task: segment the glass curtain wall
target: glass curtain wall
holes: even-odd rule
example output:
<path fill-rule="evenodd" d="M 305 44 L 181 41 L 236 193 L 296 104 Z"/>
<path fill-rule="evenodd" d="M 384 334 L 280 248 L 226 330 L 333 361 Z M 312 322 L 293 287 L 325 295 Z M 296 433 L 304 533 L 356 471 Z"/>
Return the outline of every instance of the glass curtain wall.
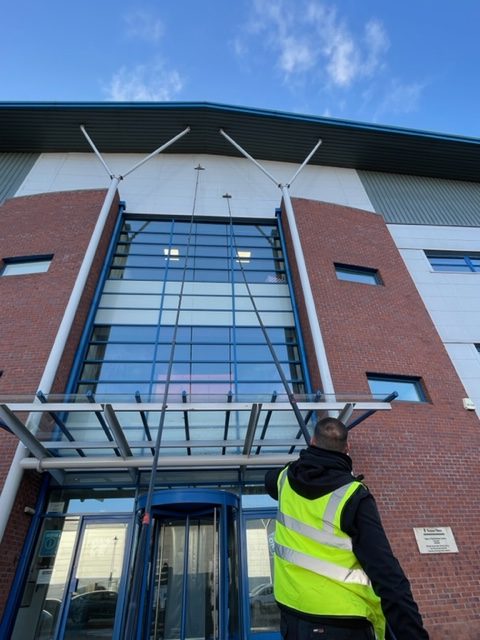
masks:
<path fill-rule="evenodd" d="M 244 278 L 246 278 L 285 374 L 295 392 L 303 394 L 304 388 L 293 314 L 277 225 L 219 223 L 132 219 L 125 221 L 97 313 L 89 347 L 78 385 L 78 393 L 92 392 L 97 399 L 115 394 L 133 395 L 138 391 L 144 401 L 163 394 L 171 353 L 172 340 L 179 304 L 180 309 L 170 388 L 170 394 L 187 394 L 189 401 L 201 396 L 220 396 L 223 401 L 230 392 L 236 397 L 269 399 L 274 392 L 284 393 L 283 386 L 254 311 Z M 185 268 L 185 283 L 181 303 L 179 294 Z"/>

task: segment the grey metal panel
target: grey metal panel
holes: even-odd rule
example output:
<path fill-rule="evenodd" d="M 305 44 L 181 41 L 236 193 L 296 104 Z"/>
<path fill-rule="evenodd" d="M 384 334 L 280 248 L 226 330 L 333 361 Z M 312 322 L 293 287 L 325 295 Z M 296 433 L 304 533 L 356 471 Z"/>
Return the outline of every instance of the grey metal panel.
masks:
<path fill-rule="evenodd" d="M 445 179 L 364 171 L 358 171 L 359 175 L 375 211 L 383 216 L 387 223 L 456 226 L 480 226 L 480 183 Z"/>
<path fill-rule="evenodd" d="M 309 164 L 353 168 L 369 171 L 378 171 L 476 181 L 480 175 L 480 139 L 446 135 L 311 116 L 206 103 L 0 103 L 0 151 L 29 152 L 92 152 L 80 129 L 83 123 L 102 153 L 147 153 L 190 125 L 191 131 L 166 152 L 237 156 L 241 154 L 218 132 L 222 128 L 256 159 L 301 163 L 320 137 L 324 142 Z"/>
<path fill-rule="evenodd" d="M 0 204 L 6 199 L 15 195 L 16 192 L 31 169 L 39 155 L 36 153 L 18 153 L 13 152 L 9 153 L 0 153 Z"/>

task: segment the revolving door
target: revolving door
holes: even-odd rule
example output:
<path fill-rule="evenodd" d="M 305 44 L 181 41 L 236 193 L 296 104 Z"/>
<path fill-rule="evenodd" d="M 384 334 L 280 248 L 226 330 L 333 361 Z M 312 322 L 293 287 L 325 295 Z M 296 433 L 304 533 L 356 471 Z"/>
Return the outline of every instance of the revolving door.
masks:
<path fill-rule="evenodd" d="M 148 633 L 144 636 L 150 640 L 222 640 L 238 637 L 239 623 L 238 619 L 239 599 L 237 558 L 238 554 L 238 500 L 235 495 L 219 491 L 197 490 L 167 490 L 155 493 L 153 514 L 154 520 L 152 554 L 148 594 Z"/>

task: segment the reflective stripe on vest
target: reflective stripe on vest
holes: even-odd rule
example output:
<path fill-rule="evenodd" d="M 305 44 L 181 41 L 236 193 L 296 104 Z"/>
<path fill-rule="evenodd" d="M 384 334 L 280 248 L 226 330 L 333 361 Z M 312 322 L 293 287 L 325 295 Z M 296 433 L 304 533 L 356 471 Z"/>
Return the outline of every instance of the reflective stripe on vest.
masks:
<path fill-rule="evenodd" d="M 359 569 L 347 569 L 340 566 L 291 549 L 277 543 L 275 543 L 275 553 L 281 558 L 292 564 L 296 565 L 325 577 L 330 578 L 339 582 L 357 584 L 364 586 L 371 586 L 371 582 L 363 570 Z"/>
<path fill-rule="evenodd" d="M 352 542 L 350 537 L 342 538 L 334 534 L 334 527 L 333 522 L 338 508 L 345 495 L 353 483 L 350 483 L 335 490 L 330 496 L 323 518 L 323 529 L 321 530 L 299 521 L 291 516 L 285 514 L 278 509 L 276 520 L 286 527 L 300 534 L 317 542 L 340 549 L 352 551 Z M 281 479 L 280 486 L 280 493 L 283 487 L 287 473 L 284 473 Z"/>

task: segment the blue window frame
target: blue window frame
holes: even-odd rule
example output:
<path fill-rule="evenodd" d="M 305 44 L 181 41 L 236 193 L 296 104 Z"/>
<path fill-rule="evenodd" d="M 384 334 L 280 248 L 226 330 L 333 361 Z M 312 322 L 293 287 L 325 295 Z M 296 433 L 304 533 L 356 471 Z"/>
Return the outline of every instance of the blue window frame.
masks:
<path fill-rule="evenodd" d="M 399 394 L 395 401 L 421 402 L 427 402 L 427 398 L 423 386 L 421 379 L 417 377 L 376 374 L 367 374 L 368 383 L 372 394 L 380 399 L 385 397 L 395 391 Z"/>
<path fill-rule="evenodd" d="M 379 285 L 383 284 L 377 269 L 344 264 L 334 263 L 336 275 L 339 280 L 354 282 L 364 284 L 375 285 Z"/>
<path fill-rule="evenodd" d="M 449 252 L 425 251 L 425 254 L 433 270 L 441 272 L 448 272 L 471 273 L 473 272 L 480 273 L 480 253 L 471 253 L 467 254 L 460 252 Z"/>

